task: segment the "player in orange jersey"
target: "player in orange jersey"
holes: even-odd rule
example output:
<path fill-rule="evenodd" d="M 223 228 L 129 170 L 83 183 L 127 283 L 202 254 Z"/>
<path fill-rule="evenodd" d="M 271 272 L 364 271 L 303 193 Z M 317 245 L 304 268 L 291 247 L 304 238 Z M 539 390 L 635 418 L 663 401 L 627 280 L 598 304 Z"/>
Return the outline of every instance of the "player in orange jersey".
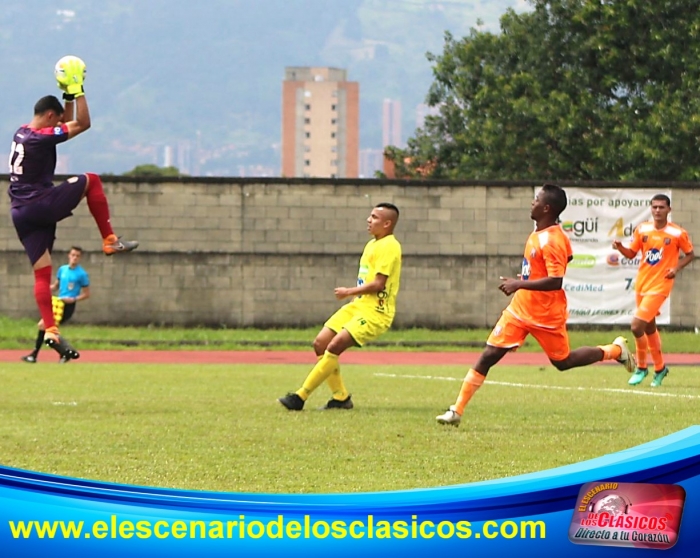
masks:
<path fill-rule="evenodd" d="M 631 330 L 635 338 L 637 363 L 637 368 L 627 383 L 638 386 L 648 374 L 646 354 L 650 351 L 656 372 L 650 386 L 659 387 L 669 371 L 665 364 L 661 348 L 661 341 L 656 324 L 656 318 L 662 305 L 671 293 L 676 275 L 694 259 L 693 246 L 688 234 L 682 227 L 668 221 L 668 216 L 671 210 L 670 199 L 667 195 L 659 194 L 653 197 L 651 201 L 652 220 L 641 223 L 635 230 L 631 245 L 626 247 L 619 241 L 613 241 L 613 248 L 629 259 L 633 259 L 641 249 L 642 257 L 635 283 L 636 301 L 636 310 L 631 325 Z M 686 256 L 680 260 L 680 252 Z"/>
<path fill-rule="evenodd" d="M 482 385 L 491 367 L 498 363 L 508 352 L 522 346 L 529 333 L 535 338 L 556 368 L 561 371 L 583 366 L 606 360 L 617 360 L 631 372 L 635 366 L 634 359 L 623 337 L 617 337 L 611 344 L 597 347 L 581 347 L 571 352 L 566 324 L 568 314 L 566 296 L 562 286 L 567 265 L 572 258 L 572 249 L 568 238 L 558 223 L 559 217 L 567 205 L 567 197 L 563 189 L 553 184 L 544 184 L 535 197 L 531 207 L 531 217 L 536 223 L 535 231 L 530 234 L 525 247 L 520 279 L 502 278 L 499 288 L 505 295 L 515 295 L 489 336 L 486 347 L 474 367 L 468 371 L 455 404 L 435 419 L 442 424 L 459 425 L 465 407 L 473 395 Z"/>

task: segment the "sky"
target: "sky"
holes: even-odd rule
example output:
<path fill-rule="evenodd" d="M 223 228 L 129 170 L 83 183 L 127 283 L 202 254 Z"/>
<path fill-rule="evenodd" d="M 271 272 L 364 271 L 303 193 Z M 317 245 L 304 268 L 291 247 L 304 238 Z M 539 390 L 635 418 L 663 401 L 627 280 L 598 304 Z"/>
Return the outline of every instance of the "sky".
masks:
<path fill-rule="evenodd" d="M 29 0 L 8 6 L 0 14 L 0 59 L 7 71 L 0 78 L 5 94 L 0 109 L 0 132 L 9 137 L 20 123 L 27 122 L 33 100 L 42 95 L 54 92 L 51 71 L 56 60 L 66 53 L 81 55 L 88 64 L 87 90 L 94 124 L 88 135 L 59 149 L 61 172 L 74 173 L 88 168 L 101 173 L 123 173 L 140 164 L 173 164 L 192 173 L 194 150 L 204 162 L 199 166 L 203 175 L 236 176 L 279 172 L 281 85 L 285 66 L 325 65 L 348 68 L 348 79 L 360 82 L 360 149 L 382 149 L 381 113 L 383 98 L 400 99 L 403 107 L 403 142 L 415 131 L 417 106 L 424 100 L 433 79 L 425 52 L 440 53 L 445 29 L 460 38 L 481 18 L 483 31 L 499 32 L 498 19 L 509 6 L 519 11 L 530 9 L 526 0 L 286 0 L 201 0 L 195 11 L 186 0 L 108 0 L 98 3 L 88 0 Z M 425 4 L 436 11 L 428 30 L 414 24 L 408 34 L 396 22 Z M 290 18 L 290 8 L 303 6 L 301 17 Z M 35 39 L 27 44 L 26 29 L 34 29 Z M 362 58 L 362 52 L 375 50 L 373 59 Z M 319 5 L 329 6 L 323 13 L 313 13 Z"/>

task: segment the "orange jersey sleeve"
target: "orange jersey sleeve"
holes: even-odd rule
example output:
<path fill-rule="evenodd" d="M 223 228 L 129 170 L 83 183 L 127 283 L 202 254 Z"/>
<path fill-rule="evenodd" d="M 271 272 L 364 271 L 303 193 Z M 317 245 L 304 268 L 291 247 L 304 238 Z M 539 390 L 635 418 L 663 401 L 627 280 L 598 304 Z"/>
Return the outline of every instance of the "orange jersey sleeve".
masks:
<path fill-rule="evenodd" d="M 569 260 L 572 255 L 571 242 L 558 224 L 541 231 L 536 231 L 531 234 L 526 243 L 522 266 L 521 279 L 527 281 L 531 281 L 548 277 L 564 277 Z M 514 295 L 507 311 L 525 323 L 538 326 L 555 328 L 565 323 L 568 316 L 566 295 L 563 289 L 552 291 L 539 291 L 519 289 Z"/>
<path fill-rule="evenodd" d="M 641 236 L 639 232 L 641 226 L 647 223 L 643 223 L 638 226 L 634 229 L 632 241 L 629 247 L 636 254 L 640 251 L 642 247 Z"/>

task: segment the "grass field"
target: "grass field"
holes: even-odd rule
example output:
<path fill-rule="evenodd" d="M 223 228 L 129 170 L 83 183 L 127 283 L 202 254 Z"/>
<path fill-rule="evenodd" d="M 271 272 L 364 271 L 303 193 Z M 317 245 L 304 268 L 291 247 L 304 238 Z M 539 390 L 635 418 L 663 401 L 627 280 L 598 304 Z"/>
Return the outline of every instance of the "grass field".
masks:
<path fill-rule="evenodd" d="M 228 329 L 147 327 L 116 327 L 85 325 L 70 322 L 61 330 L 77 349 L 127 349 L 131 348 L 172 350 L 185 349 L 209 349 L 224 350 L 247 349 L 290 349 L 309 350 L 319 327 L 300 329 Z M 413 329 L 391 329 L 377 341 L 367 346 L 365 350 L 413 350 L 454 351 L 477 350 L 483 347 L 490 330 L 483 329 L 436 330 L 417 328 Z M 0 316 L 0 349 L 32 348 L 36 335 L 36 321 L 28 319 L 18 320 Z M 677 332 L 662 331 L 665 352 L 700 353 L 700 336 L 691 331 Z M 608 343 L 618 335 L 625 335 L 631 340 L 631 335 L 625 327 L 594 331 L 571 330 L 570 335 L 572 347 Z M 526 345 L 520 350 L 528 352 L 541 350 L 532 338 L 528 338 Z"/>
<path fill-rule="evenodd" d="M 343 372 L 357 406 L 353 411 L 317 411 L 329 394 L 323 385 L 300 414 L 287 412 L 274 399 L 299 385 L 308 370 L 304 365 L 230 365 L 164 366 L 152 365 L 102 365 L 82 363 L 74 365 L 4 363 L 0 370 L 0 462 L 4 465 L 56 474 L 130 484 L 220 491 L 286 493 L 377 491 L 451 485 L 515 475 L 574 463 L 641 444 L 697 423 L 700 400 L 700 367 L 674 368 L 661 389 L 627 387 L 627 373 L 619 366 L 596 366 L 560 374 L 551 367 L 496 367 L 467 410 L 461 428 L 436 425 L 434 417 L 455 400 L 465 368 L 448 366 L 343 366 Z"/>

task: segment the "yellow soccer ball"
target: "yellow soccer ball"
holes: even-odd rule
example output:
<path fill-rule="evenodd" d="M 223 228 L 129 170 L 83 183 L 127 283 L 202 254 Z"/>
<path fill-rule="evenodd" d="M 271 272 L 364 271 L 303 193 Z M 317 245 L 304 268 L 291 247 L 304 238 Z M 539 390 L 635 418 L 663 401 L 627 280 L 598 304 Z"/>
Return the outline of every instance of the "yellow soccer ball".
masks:
<path fill-rule="evenodd" d="M 85 62 L 79 57 L 72 55 L 67 55 L 58 60 L 55 65 L 54 72 L 57 82 L 65 86 L 75 83 L 82 83 L 85 78 L 86 68 Z"/>

